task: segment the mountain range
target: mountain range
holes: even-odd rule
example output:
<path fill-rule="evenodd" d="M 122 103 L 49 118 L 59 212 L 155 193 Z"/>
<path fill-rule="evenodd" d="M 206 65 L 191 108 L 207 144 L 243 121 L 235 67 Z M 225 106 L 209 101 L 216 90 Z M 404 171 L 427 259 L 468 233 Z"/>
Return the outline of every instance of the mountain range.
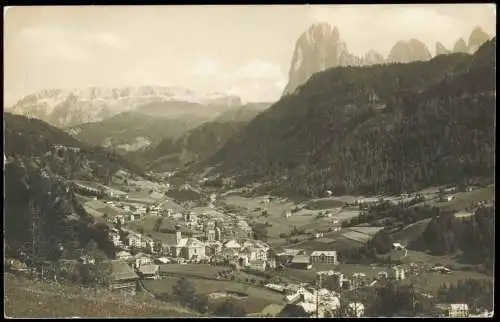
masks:
<path fill-rule="evenodd" d="M 219 93 L 201 94 L 185 89 L 172 87 L 150 86 L 142 86 L 140 87 L 108 88 L 100 87 L 92 87 L 80 89 L 66 90 L 60 89 L 42 90 L 24 97 L 9 110 L 13 113 L 38 118 L 58 127 L 63 128 L 90 122 L 100 121 L 123 112 L 139 109 L 151 113 L 150 108 L 140 106 L 160 106 L 163 110 L 161 111 L 163 116 L 169 116 L 169 111 L 177 113 L 182 106 L 189 104 L 191 108 L 197 108 L 210 111 L 211 107 L 219 111 L 225 107 L 241 105 L 241 99 L 236 96 L 231 96 Z"/>
<path fill-rule="evenodd" d="M 209 175 L 233 178 L 237 185 L 263 183 L 262 187 L 271 191 L 304 196 L 318 196 L 328 189 L 337 193 L 366 193 L 399 192 L 435 184 L 446 184 L 467 178 L 480 177 L 493 178 L 494 160 L 494 141 L 496 42 L 496 37 L 483 45 L 473 55 L 458 53 L 438 56 L 430 60 L 403 64 L 394 64 L 354 67 L 338 67 L 314 74 L 294 95 L 288 95 L 260 114 L 212 156 L 206 167 L 216 167 Z"/>
<path fill-rule="evenodd" d="M 296 42 L 288 77 L 288 83 L 284 90 L 283 95 L 287 95 L 291 94 L 299 87 L 307 81 L 313 74 L 333 67 L 342 66 L 367 66 L 375 64 L 392 63 L 406 63 L 414 61 L 426 61 L 432 58 L 430 51 L 424 43 L 417 39 L 403 40 L 398 41 L 392 48 L 389 53 L 388 57 L 384 58 L 381 54 L 371 50 L 362 57 L 357 57 L 349 52 L 346 42 L 342 40 L 338 28 L 327 23 L 315 23 L 301 35 Z M 451 52 L 473 53 L 478 49 L 480 45 L 489 40 L 489 36 L 478 26 L 472 31 L 467 44 L 463 39 L 459 39 Z M 449 51 L 440 43 L 436 43 L 436 55 L 448 53 Z"/>

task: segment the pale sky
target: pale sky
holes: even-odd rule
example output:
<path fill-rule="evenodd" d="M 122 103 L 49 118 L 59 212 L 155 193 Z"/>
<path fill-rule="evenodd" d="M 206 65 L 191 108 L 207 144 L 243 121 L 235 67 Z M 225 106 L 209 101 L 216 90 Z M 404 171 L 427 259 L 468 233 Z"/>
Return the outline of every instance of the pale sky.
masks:
<path fill-rule="evenodd" d="M 314 22 L 327 22 L 338 27 L 341 36 L 351 53 L 359 55 L 373 49 L 386 56 L 396 41 L 416 38 L 426 43 L 433 54 L 435 49 L 435 42 L 440 41 L 449 49 L 460 36 L 467 40 L 474 26 L 480 26 L 492 37 L 496 28 L 496 8 L 494 4 L 443 4 L 437 5 L 315 5 L 220 6 L 124 6 L 10 7 L 4 14 L 4 95 L 6 105 L 11 105 L 24 96 L 41 89 L 98 86 L 116 87 L 144 85 L 155 85 L 183 87 L 202 93 L 215 91 L 238 95 L 245 101 L 277 101 L 285 85 L 296 39 Z"/>

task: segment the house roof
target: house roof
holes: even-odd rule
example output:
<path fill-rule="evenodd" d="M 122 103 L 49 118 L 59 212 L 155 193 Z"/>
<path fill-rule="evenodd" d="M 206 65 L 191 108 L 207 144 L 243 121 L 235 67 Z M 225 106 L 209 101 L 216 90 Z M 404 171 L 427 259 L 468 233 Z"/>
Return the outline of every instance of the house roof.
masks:
<path fill-rule="evenodd" d="M 320 255 L 329 256 L 336 256 L 337 254 L 337 252 L 335 251 L 313 251 L 311 255 L 312 256 L 322 256 Z"/>
<path fill-rule="evenodd" d="M 241 248 L 241 245 L 237 242 L 234 240 L 230 240 L 224 244 L 224 247 L 229 248 Z"/>
<path fill-rule="evenodd" d="M 450 304 L 450 309 L 453 310 L 468 310 L 468 304 L 462 304 L 452 303 L 454 304 Z"/>
<path fill-rule="evenodd" d="M 136 273 L 134 271 L 126 262 L 114 260 L 115 261 L 111 261 L 111 278 L 116 281 L 130 279 L 137 279 L 138 277 Z"/>
<path fill-rule="evenodd" d="M 133 256 L 135 259 L 144 258 L 151 258 L 151 255 L 141 252 L 140 252 Z"/>
<path fill-rule="evenodd" d="M 125 256 L 131 256 L 131 254 L 129 252 L 125 251 L 121 251 L 117 253 L 116 256 L 120 257 Z"/>
<path fill-rule="evenodd" d="M 310 258 L 308 255 L 297 255 L 292 259 L 292 263 L 301 263 L 305 264 L 305 263 L 309 264 Z"/>
<path fill-rule="evenodd" d="M 98 217 L 96 218 L 102 217 L 104 216 L 104 212 L 103 214 L 102 212 L 86 206 L 84 206 L 85 211 L 90 215 L 93 217 Z"/>
<path fill-rule="evenodd" d="M 298 254 L 303 250 L 299 249 L 284 249 L 283 252 L 289 255 L 290 255 L 294 256 Z"/>
<path fill-rule="evenodd" d="M 177 247 L 202 247 L 204 244 L 202 242 L 195 238 L 182 238 L 176 246 Z"/>
<path fill-rule="evenodd" d="M 153 274 L 157 273 L 159 269 L 159 265 L 151 264 L 147 264 L 145 265 L 140 265 L 138 269 L 141 274 Z"/>
<path fill-rule="evenodd" d="M 309 316 L 303 307 L 298 305 L 292 304 L 287 304 L 279 314 L 280 317 L 305 317 Z"/>

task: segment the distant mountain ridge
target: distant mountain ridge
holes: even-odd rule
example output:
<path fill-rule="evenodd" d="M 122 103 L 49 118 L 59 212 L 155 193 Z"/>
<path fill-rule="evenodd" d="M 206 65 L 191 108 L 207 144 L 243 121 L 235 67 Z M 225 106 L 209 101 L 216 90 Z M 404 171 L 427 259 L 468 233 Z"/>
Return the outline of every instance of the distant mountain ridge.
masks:
<path fill-rule="evenodd" d="M 314 74 L 333 67 L 342 66 L 368 66 L 376 64 L 393 63 L 407 63 L 415 61 L 427 61 L 433 57 L 426 45 L 418 39 L 400 40 L 392 47 L 386 59 L 380 54 L 372 50 L 359 57 L 352 54 L 348 50 L 346 42 L 342 39 L 338 28 L 322 21 L 312 25 L 300 35 L 296 42 L 290 66 L 287 84 L 283 92 L 283 96 L 292 94 Z M 471 33 L 468 45 L 462 38 L 457 42 L 451 52 L 455 53 L 473 53 L 490 38 L 480 27 L 476 27 Z M 436 46 L 436 55 L 449 53 L 447 49 L 439 42 Z"/>
<path fill-rule="evenodd" d="M 140 86 L 138 87 L 108 88 L 102 87 L 91 87 L 79 89 L 66 90 L 60 89 L 42 90 L 27 96 L 17 102 L 12 108 L 12 113 L 38 118 L 60 128 L 91 122 L 101 121 L 107 118 L 126 111 L 130 111 L 147 104 L 165 102 L 185 102 L 195 104 L 199 106 L 241 106 L 241 99 L 236 96 L 232 96 L 219 93 L 200 94 L 187 89 L 173 87 L 155 86 Z"/>

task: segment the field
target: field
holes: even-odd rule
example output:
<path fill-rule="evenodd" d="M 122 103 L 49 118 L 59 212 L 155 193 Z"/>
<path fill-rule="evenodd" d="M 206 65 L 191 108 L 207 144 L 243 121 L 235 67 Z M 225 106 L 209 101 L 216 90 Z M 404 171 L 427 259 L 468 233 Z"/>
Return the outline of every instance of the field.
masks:
<path fill-rule="evenodd" d="M 287 276 L 293 279 L 303 282 L 312 282 L 316 280 L 317 272 L 322 271 L 328 271 L 332 270 L 334 271 L 341 272 L 345 277 L 349 277 L 356 273 L 364 273 L 370 278 L 376 277 L 378 273 L 383 270 L 387 270 L 387 267 L 381 266 L 360 265 L 354 264 L 344 264 L 342 263 L 336 266 L 324 264 L 319 264 L 313 265 L 312 269 L 308 270 L 286 268 L 283 272 L 277 273 L 280 276 Z"/>
<path fill-rule="evenodd" d="M 434 272 L 424 273 L 420 275 L 406 280 L 401 283 L 408 284 L 412 282 L 416 284 L 418 289 L 424 290 L 435 294 L 439 288 L 443 283 L 450 284 L 457 284 L 461 280 L 471 279 L 486 280 L 493 280 L 492 277 L 476 272 L 466 271 L 453 271 L 449 274 L 443 274 Z"/>
<path fill-rule="evenodd" d="M 407 226 L 399 231 L 396 232 L 392 235 L 395 242 L 399 242 L 405 244 L 421 235 L 427 226 L 427 225 L 431 219 L 429 217 L 428 219 L 424 219 L 411 224 Z"/>
<path fill-rule="evenodd" d="M 218 272 L 219 272 L 231 269 L 230 267 L 220 266 L 215 266 L 207 264 L 166 264 L 164 265 L 160 265 L 160 271 L 169 273 L 173 275 L 184 275 L 195 276 L 195 277 L 212 279 L 216 278 Z"/>
<path fill-rule="evenodd" d="M 283 248 L 293 248 L 302 249 L 307 252 L 311 252 L 317 250 L 321 251 L 332 250 L 340 251 L 353 248 L 362 247 L 363 243 L 353 240 L 348 239 L 342 236 L 335 236 L 335 237 L 323 239 L 314 240 L 308 239 L 298 243 L 292 244 L 288 244 Z M 337 233 L 331 233 L 334 234 L 339 234 Z"/>
<path fill-rule="evenodd" d="M 342 201 L 333 199 L 325 199 L 327 198 L 323 199 L 314 200 L 306 204 L 305 208 L 312 210 L 321 210 L 337 208 L 341 207 L 345 204 Z"/>
<path fill-rule="evenodd" d="M 122 297 L 115 293 L 111 295 L 105 291 L 101 293 L 93 290 L 85 290 L 76 286 L 61 286 L 60 284 L 36 282 L 23 277 L 15 276 L 11 274 L 4 274 L 5 296 L 5 315 L 14 318 L 42 318 L 65 317 L 179 317 L 200 316 L 198 314 L 174 304 L 156 301 L 146 294 L 139 294 L 133 297 Z"/>
<path fill-rule="evenodd" d="M 454 195 L 455 199 L 450 202 L 442 203 L 438 204 L 443 208 L 449 210 L 460 211 L 470 206 L 471 202 L 478 202 L 484 200 L 495 201 L 495 195 L 494 186 L 489 186 L 491 187 L 482 188 L 468 192 L 461 192 Z"/>
<path fill-rule="evenodd" d="M 129 227 L 136 230 L 140 228 L 142 228 L 146 234 L 148 232 L 153 232 L 153 229 L 157 221 L 160 217 L 155 215 L 147 215 L 145 216 L 139 220 L 129 223 L 128 226 Z M 175 229 L 175 221 L 172 219 L 163 217 L 162 222 L 160 229 Z"/>
<path fill-rule="evenodd" d="M 279 238 L 280 234 L 289 234 L 292 230 L 294 225 L 298 229 L 303 228 L 309 232 L 313 232 L 325 227 L 328 222 L 328 218 L 317 218 L 317 216 L 322 210 L 315 210 L 301 209 L 294 213 L 288 218 L 285 217 L 286 212 L 290 211 L 296 206 L 293 202 L 281 199 L 267 202 L 268 198 L 265 196 L 250 198 L 234 195 L 229 195 L 224 197 L 224 201 L 227 205 L 243 209 L 251 214 L 248 215 L 249 219 L 259 223 L 267 223 L 271 225 L 267 230 L 268 236 L 271 240 Z M 333 216 L 341 221 L 350 219 L 358 216 L 359 211 L 355 210 L 343 210 Z M 342 203 L 335 200 L 326 200 L 330 203 L 337 205 Z M 262 211 L 266 211 L 269 216 L 260 216 Z"/>
<path fill-rule="evenodd" d="M 353 240 L 361 243 L 365 243 L 366 242 L 372 238 L 370 235 L 351 230 L 347 230 L 346 232 L 342 233 L 342 236 L 345 238 Z"/>
<path fill-rule="evenodd" d="M 235 301 L 241 301 L 239 304 L 249 313 L 256 313 L 261 312 L 264 308 L 270 304 L 284 304 L 283 295 L 271 291 L 264 288 L 234 281 L 221 281 L 193 278 L 189 278 L 188 281 L 191 282 L 197 293 L 207 295 L 217 292 L 236 292 L 246 294 L 248 297 L 244 299 Z M 150 291 L 156 294 L 160 294 L 165 293 L 172 294 L 172 288 L 181 277 L 168 277 L 167 279 L 157 280 L 149 280 L 144 282 L 146 288 Z M 223 298 L 221 299 L 209 299 L 210 303 L 216 305 L 226 300 Z"/>
<path fill-rule="evenodd" d="M 367 235 L 374 235 L 378 232 L 384 228 L 385 227 L 366 226 L 353 226 L 355 227 L 351 227 L 350 230 L 354 231 Z"/>

